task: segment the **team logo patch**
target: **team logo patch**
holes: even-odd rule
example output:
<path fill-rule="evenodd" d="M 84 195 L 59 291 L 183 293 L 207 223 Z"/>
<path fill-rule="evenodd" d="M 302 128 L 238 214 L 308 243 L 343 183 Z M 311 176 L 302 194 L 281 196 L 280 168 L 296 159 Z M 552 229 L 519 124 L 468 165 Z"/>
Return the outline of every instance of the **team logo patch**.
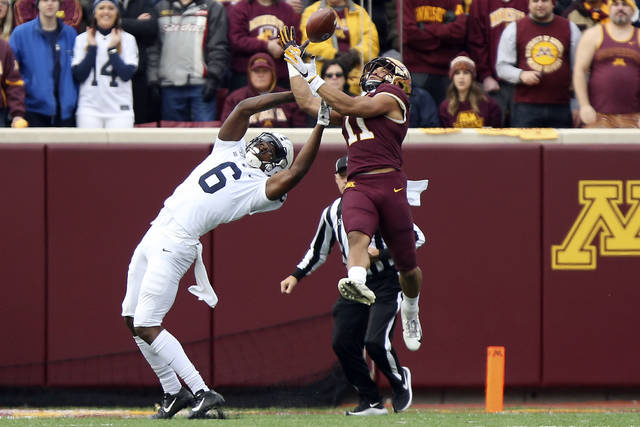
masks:
<path fill-rule="evenodd" d="M 563 63 L 564 46 L 559 40 L 554 37 L 546 35 L 539 35 L 528 42 L 525 48 L 525 57 L 530 68 L 535 71 L 546 73 L 550 73 L 560 68 Z"/>

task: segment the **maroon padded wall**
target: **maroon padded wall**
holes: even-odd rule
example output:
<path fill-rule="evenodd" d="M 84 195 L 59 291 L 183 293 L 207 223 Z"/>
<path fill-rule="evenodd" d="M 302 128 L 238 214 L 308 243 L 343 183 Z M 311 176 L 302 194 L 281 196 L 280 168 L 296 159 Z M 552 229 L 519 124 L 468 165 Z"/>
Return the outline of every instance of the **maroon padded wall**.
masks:
<path fill-rule="evenodd" d="M 336 361 L 331 348 L 331 308 L 338 296 L 337 281 L 346 274 L 336 245 L 329 256 L 327 263 L 299 283 L 292 294 L 286 295 L 280 293 L 280 281 L 291 273 L 304 254 L 316 230 L 322 210 L 339 195 L 334 179 L 335 161 L 346 153 L 341 144 L 321 150 L 311 169 L 299 185 L 290 192 L 284 206 L 277 211 L 257 214 L 215 229 L 214 287 L 220 295 L 220 302 L 215 311 L 215 377 L 217 383 L 225 386 L 270 385 L 274 382 L 294 383 L 314 377 L 314 373 L 326 372 Z M 243 337 L 251 338 L 242 344 Z"/>
<path fill-rule="evenodd" d="M 2 144 L 0 148 L 0 223 L 2 229 L 0 241 L 1 264 L 0 309 L 0 385 L 42 385 L 45 377 L 44 361 L 46 356 L 45 343 L 46 324 L 45 319 L 45 209 L 44 144 L 24 144 L 8 145 Z"/>
<path fill-rule="evenodd" d="M 49 365 L 47 385 L 157 385 L 157 380 L 140 354 L 121 318 L 121 302 L 125 292 L 128 263 L 135 247 L 160 209 L 163 201 L 211 148 L 205 145 L 155 146 L 86 144 L 48 146 L 47 178 L 48 210 L 47 224 L 49 233 L 48 250 L 48 359 Z M 188 293 L 185 285 L 195 283 L 191 271 L 184 279 L 174 307 L 165 320 L 164 326 L 180 339 L 205 378 L 211 375 L 210 345 L 206 341 L 211 331 L 211 312 L 207 306 Z M 204 256 L 210 266 L 210 242 L 208 238 L 203 241 L 207 251 Z"/>
<path fill-rule="evenodd" d="M 626 203 L 619 206 L 621 213 L 635 218 L 630 226 L 635 234 L 635 244 L 629 239 L 628 243 L 635 256 L 604 256 L 600 254 L 600 233 L 612 227 L 599 215 L 600 221 L 584 245 L 597 248 L 594 268 L 590 270 L 578 270 L 552 269 L 551 262 L 552 245 L 562 245 L 583 207 L 578 201 L 580 180 L 607 180 L 622 183 L 622 197 L 628 197 L 626 187 L 629 180 L 640 180 L 640 148 L 636 145 L 615 145 L 592 146 L 546 144 L 544 148 L 544 185 L 543 189 L 544 223 L 543 331 L 543 384 L 549 386 L 577 385 L 590 386 L 627 386 L 640 384 L 640 371 L 638 367 L 639 344 L 637 338 L 637 328 L 640 323 L 638 272 L 640 268 L 640 214 L 637 204 L 640 200 L 640 191 L 635 197 L 635 210 L 631 216 L 631 206 Z M 590 223 L 586 220 L 582 223 L 586 227 Z"/>
<path fill-rule="evenodd" d="M 411 367 L 414 386 L 481 386 L 485 381 L 486 347 L 490 345 L 506 345 L 506 383 L 510 386 L 536 385 L 540 377 L 540 209 L 540 146 L 534 143 L 513 144 L 436 144 L 429 146 L 408 146 L 404 148 L 405 170 L 410 179 L 429 178 L 429 187 L 422 195 L 422 207 L 413 208 L 414 220 L 427 235 L 427 244 L 417 252 L 424 279 L 420 301 L 421 319 L 424 335 L 422 349 L 414 353 L 407 351 L 403 343 L 399 326 L 394 343 L 401 361 Z"/>

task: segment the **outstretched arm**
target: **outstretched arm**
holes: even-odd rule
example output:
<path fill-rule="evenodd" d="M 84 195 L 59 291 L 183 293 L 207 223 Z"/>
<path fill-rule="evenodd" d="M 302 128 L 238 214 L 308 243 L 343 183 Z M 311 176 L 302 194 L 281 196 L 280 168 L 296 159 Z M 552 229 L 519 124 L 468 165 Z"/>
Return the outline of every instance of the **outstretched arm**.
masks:
<path fill-rule="evenodd" d="M 241 139 L 246 132 L 249 124 L 249 118 L 254 114 L 261 111 L 266 110 L 285 103 L 296 101 L 291 91 L 286 92 L 270 93 L 245 99 L 239 102 L 223 124 L 218 134 L 218 138 L 224 141 L 236 141 Z"/>
<path fill-rule="evenodd" d="M 266 195 L 268 199 L 273 200 L 279 199 L 298 184 L 310 168 L 317 154 L 319 147 L 323 131 L 325 126 L 317 124 L 313 130 L 311 135 L 294 161 L 290 168 L 279 172 L 269 178 L 266 184 Z"/>

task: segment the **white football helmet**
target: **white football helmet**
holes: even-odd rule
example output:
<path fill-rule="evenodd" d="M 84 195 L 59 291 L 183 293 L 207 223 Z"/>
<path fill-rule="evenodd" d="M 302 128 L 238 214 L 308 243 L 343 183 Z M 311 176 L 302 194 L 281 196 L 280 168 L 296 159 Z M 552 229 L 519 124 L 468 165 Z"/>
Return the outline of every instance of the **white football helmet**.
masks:
<path fill-rule="evenodd" d="M 271 176 L 282 170 L 288 169 L 291 165 L 293 161 L 294 152 L 293 145 L 287 136 L 274 132 L 263 132 L 255 138 L 250 141 L 246 144 L 246 152 L 245 157 L 249 166 L 260 169 L 269 176 Z M 272 153 L 271 160 L 261 160 L 260 157 L 264 150 L 261 150 L 259 146 L 261 142 L 267 143 L 272 149 Z"/>

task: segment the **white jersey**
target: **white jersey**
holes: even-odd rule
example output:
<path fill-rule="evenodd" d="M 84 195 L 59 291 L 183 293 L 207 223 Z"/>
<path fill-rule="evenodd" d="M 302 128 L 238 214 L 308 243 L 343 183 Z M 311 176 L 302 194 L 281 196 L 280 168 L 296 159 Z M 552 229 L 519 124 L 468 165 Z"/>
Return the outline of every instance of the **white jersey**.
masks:
<path fill-rule="evenodd" d="M 77 115 L 87 114 L 101 117 L 134 116 L 133 105 L 132 84 L 131 80 L 125 82 L 118 77 L 112 76 L 112 67 L 109 61 L 109 55 L 107 49 L 112 34 L 104 35 L 96 31 L 97 50 L 95 68 L 91 70 L 89 77 L 79 86 Z M 121 31 L 121 50 L 119 54 L 123 62 L 127 65 L 138 66 L 138 50 L 135 37 L 127 32 Z M 87 32 L 83 32 L 76 37 L 72 66 L 79 64 L 85 58 L 87 51 Z"/>
<path fill-rule="evenodd" d="M 164 201 L 164 206 L 178 224 L 193 237 L 198 238 L 220 225 L 239 219 L 248 214 L 271 211 L 280 208 L 286 199 L 286 195 L 279 200 L 269 200 L 266 195 L 266 183 L 269 177 L 259 169 L 248 166 L 245 160 L 245 138 L 238 141 L 224 141 L 216 139 L 213 150 L 207 158 L 195 168 L 182 184 L 177 187 L 172 195 Z"/>

